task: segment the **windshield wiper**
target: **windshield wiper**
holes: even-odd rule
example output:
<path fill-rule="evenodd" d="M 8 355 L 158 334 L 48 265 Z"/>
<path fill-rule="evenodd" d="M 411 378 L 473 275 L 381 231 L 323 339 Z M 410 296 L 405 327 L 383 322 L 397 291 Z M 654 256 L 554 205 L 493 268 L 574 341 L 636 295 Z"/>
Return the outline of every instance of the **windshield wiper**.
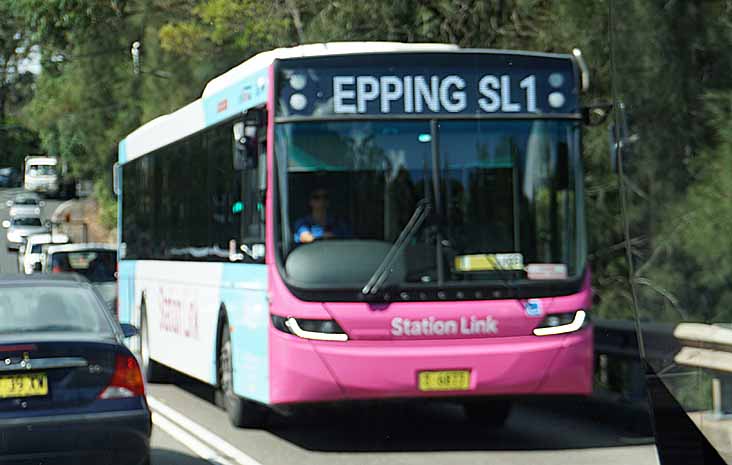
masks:
<path fill-rule="evenodd" d="M 377 268 L 361 291 L 363 295 L 376 294 L 391 273 L 393 265 L 396 260 L 399 256 L 404 247 L 417 231 L 429 214 L 432 208 L 430 201 L 426 199 L 423 199 L 418 202 L 412 215 L 407 223 L 400 233 L 397 239 L 391 247 L 380 264 Z"/>

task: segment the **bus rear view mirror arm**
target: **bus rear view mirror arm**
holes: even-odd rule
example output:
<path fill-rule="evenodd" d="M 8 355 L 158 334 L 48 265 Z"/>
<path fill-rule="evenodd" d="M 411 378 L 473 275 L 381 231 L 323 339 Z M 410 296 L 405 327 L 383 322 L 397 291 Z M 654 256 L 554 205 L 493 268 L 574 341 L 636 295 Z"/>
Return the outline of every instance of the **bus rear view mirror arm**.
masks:
<path fill-rule="evenodd" d="M 589 104 L 582 106 L 581 110 L 583 122 L 588 126 L 597 126 L 603 124 L 609 116 L 613 108 L 613 103 L 609 102 L 593 102 Z"/>

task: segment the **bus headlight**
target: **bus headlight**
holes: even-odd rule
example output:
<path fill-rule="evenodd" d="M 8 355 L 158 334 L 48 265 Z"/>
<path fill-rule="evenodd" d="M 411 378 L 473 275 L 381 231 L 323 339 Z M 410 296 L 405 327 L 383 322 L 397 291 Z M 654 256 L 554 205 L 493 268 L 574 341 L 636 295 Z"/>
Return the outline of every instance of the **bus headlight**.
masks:
<path fill-rule="evenodd" d="M 537 336 L 542 336 L 562 334 L 578 331 L 583 328 L 589 320 L 584 310 L 579 310 L 575 312 L 571 312 L 552 314 L 547 315 L 543 320 L 538 327 L 533 330 L 533 334 Z"/>
<path fill-rule="evenodd" d="M 280 331 L 286 332 L 305 339 L 329 341 L 348 341 L 348 336 L 335 320 L 330 320 L 297 319 L 293 317 L 283 317 L 276 315 L 272 315 L 273 326 Z"/>

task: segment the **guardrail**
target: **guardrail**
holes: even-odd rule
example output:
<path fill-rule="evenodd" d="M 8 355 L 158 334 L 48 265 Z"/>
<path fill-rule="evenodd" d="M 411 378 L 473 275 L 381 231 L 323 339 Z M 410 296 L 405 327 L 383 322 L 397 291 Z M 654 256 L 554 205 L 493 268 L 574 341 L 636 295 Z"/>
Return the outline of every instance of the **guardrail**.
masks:
<path fill-rule="evenodd" d="M 699 368 L 710 371 L 714 377 L 712 381 L 712 416 L 720 419 L 732 417 L 732 329 L 722 326 L 697 323 L 681 323 L 674 328 L 673 336 L 683 344 L 681 349 L 674 357 L 674 362 L 681 365 Z"/>
<path fill-rule="evenodd" d="M 654 366 L 664 367 L 679 365 L 707 370 L 713 375 L 712 384 L 712 418 L 725 419 L 732 417 L 732 327 L 695 323 L 668 324 L 664 323 L 641 323 L 641 328 L 647 360 Z M 635 322 L 628 320 L 601 320 L 595 320 L 595 350 L 600 383 L 612 385 L 609 367 L 613 360 L 621 363 L 626 367 L 622 381 L 622 394 L 631 400 L 639 400 L 645 396 L 645 371 L 639 354 L 637 333 Z"/>
<path fill-rule="evenodd" d="M 633 320 L 616 320 L 594 319 L 594 336 L 596 363 L 596 370 L 601 384 L 614 386 L 619 393 L 629 400 L 636 401 L 645 401 L 646 397 L 645 384 L 645 369 L 640 357 L 636 324 Z M 681 344 L 674 336 L 674 324 L 643 322 L 640 327 L 644 337 L 644 347 L 646 351 L 646 356 L 655 366 L 666 366 L 673 361 L 674 354 L 681 350 Z M 618 376 L 617 371 L 622 371 Z"/>

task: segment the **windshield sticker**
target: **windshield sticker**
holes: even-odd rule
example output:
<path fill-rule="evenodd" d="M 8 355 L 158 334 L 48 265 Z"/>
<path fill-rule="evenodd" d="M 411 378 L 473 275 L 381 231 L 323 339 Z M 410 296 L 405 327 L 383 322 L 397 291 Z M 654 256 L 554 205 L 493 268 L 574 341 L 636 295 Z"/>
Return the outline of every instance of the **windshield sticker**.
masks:
<path fill-rule="evenodd" d="M 498 334 L 498 321 L 491 316 L 483 317 L 472 316 L 468 317 L 463 316 L 456 320 L 445 320 L 432 317 L 424 318 L 416 320 L 411 320 L 406 318 L 396 317 L 391 320 L 391 336 L 444 336 L 467 335 L 491 335 Z"/>
<path fill-rule="evenodd" d="M 516 253 L 510 253 L 508 254 L 485 254 L 463 255 L 455 257 L 454 264 L 456 271 L 463 272 L 488 271 L 501 271 L 506 270 L 515 271 L 519 271 L 524 269 L 522 254 Z"/>
<path fill-rule="evenodd" d="M 565 279 L 568 277 L 567 266 L 564 264 L 529 264 L 526 268 L 527 278 L 531 280 L 550 280 Z"/>
<path fill-rule="evenodd" d="M 527 316 L 534 317 L 539 317 L 543 315 L 542 301 L 539 299 L 529 299 L 525 304 L 525 311 Z"/>

